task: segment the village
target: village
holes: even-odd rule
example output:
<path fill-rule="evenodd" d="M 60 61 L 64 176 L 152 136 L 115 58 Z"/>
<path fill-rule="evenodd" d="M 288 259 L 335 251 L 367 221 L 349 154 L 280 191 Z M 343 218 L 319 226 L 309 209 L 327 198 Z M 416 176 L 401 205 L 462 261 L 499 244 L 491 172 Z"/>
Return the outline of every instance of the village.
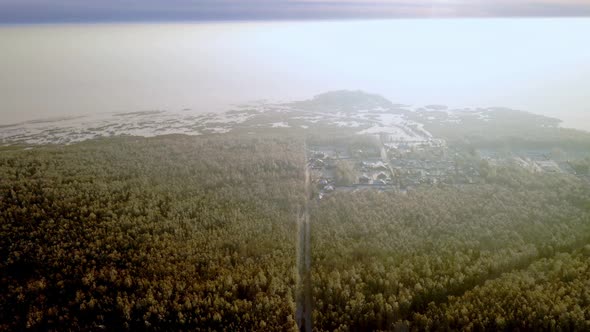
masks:
<path fill-rule="evenodd" d="M 317 198 L 321 199 L 332 192 L 341 191 L 373 190 L 399 192 L 403 193 L 421 186 L 452 185 L 471 185 L 484 183 L 486 174 L 494 167 L 503 166 L 519 166 L 531 172 L 562 173 L 577 174 L 568 161 L 555 159 L 550 150 L 520 150 L 515 152 L 505 153 L 492 149 L 475 150 L 448 146 L 444 140 L 434 139 L 411 141 L 393 141 L 385 134 L 371 136 L 360 144 L 356 142 L 342 142 L 314 144 L 309 145 L 307 153 L 308 165 Z"/>

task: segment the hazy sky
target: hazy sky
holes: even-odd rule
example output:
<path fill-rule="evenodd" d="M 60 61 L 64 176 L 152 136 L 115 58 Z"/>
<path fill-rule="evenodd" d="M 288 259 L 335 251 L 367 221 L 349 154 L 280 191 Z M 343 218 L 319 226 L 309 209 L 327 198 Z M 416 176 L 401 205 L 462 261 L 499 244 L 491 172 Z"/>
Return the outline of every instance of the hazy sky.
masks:
<path fill-rule="evenodd" d="M 590 16 L 590 0 L 372 0 L 210 0 L 39 0 L 0 0 L 0 23 L 86 22 L 107 21 L 167 21 L 190 20 L 270 20 L 293 19 L 417 17 L 507 17 L 524 16 L 528 17 L 549 16 L 555 17 L 570 16 Z"/>
<path fill-rule="evenodd" d="M 397 102 L 415 104 L 441 103 L 453 106 L 506 106 L 563 118 L 568 126 L 590 130 L 590 103 L 587 97 L 590 73 L 590 0 L 188 0 L 0 0 L 0 25 L 0 46 L 0 123 L 10 123 L 34 118 L 102 112 L 193 107 L 208 110 L 223 104 L 261 98 L 284 99 L 308 98 L 324 91 L 339 89 L 358 89 L 381 94 Z M 241 22 L 174 24 L 25 25 L 29 23 L 51 23 L 217 21 Z M 345 18 L 383 18 L 426 18 L 422 20 L 407 19 L 338 21 Z M 502 18 L 496 19 L 437 19 L 437 18 Z M 523 19 L 513 17 L 549 17 L 561 18 Z M 332 19 L 320 23 L 316 19 Z M 287 19 L 301 22 L 280 22 Z M 257 20 L 274 22 L 243 22 Z"/>
<path fill-rule="evenodd" d="M 415 19 L 302 22 L 237 22 L 157 24 L 41 25 L 4 27 L 0 29 L 0 124 L 47 117 L 117 111 L 131 111 L 157 109 L 178 110 L 186 107 L 206 111 L 230 103 L 264 98 L 290 100 L 305 99 L 328 90 L 351 89 L 381 94 L 395 102 L 418 105 L 438 103 L 456 107 L 505 106 L 553 116 L 566 120 L 566 125 L 590 130 L 590 102 L 587 95 L 590 79 L 590 18 L 566 18 L 504 19 Z"/>

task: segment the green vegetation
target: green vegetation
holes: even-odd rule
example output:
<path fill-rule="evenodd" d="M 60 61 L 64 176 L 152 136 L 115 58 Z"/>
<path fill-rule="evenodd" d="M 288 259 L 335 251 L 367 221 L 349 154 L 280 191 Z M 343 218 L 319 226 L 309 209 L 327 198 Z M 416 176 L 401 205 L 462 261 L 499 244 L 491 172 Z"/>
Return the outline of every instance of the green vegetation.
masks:
<path fill-rule="evenodd" d="M 395 107 L 400 106 L 394 104 L 390 101 L 379 95 L 366 93 L 361 91 L 338 90 L 340 91 L 332 91 L 320 94 L 315 96 L 309 100 L 295 102 L 288 104 L 298 109 L 309 110 L 314 110 L 326 112 L 355 112 L 362 109 L 371 109 L 380 107 L 384 109 L 394 109 L 399 110 Z"/>
<path fill-rule="evenodd" d="M 500 278 L 487 282 L 482 286 L 467 292 L 462 296 L 450 298 L 448 303 L 429 307 L 426 314 L 416 314 L 415 319 L 418 328 L 424 329 L 517 330 L 555 330 L 586 331 L 590 330 L 590 259 L 590 244 L 573 254 L 561 253 L 552 258 L 542 259 L 531 265 L 528 269 L 506 274 Z"/>
<path fill-rule="evenodd" d="M 583 159 L 577 160 L 571 162 L 571 166 L 573 167 L 577 174 L 582 175 L 590 175 L 590 157 L 588 157 Z"/>
<path fill-rule="evenodd" d="M 539 148 L 556 147 L 568 150 L 588 149 L 590 145 L 590 133 L 583 131 L 559 127 L 560 120 L 522 111 L 500 108 L 493 108 L 479 111 L 476 110 L 454 113 L 456 117 L 449 117 L 446 111 L 424 111 L 410 114 L 411 119 L 424 124 L 424 128 L 436 137 L 444 138 L 451 143 L 466 144 L 471 144 L 478 147 L 509 148 Z"/>
<path fill-rule="evenodd" d="M 355 175 L 354 167 L 351 162 L 345 161 L 340 161 L 336 163 L 335 172 L 335 181 L 336 185 L 341 186 L 349 186 L 357 182 Z"/>
<path fill-rule="evenodd" d="M 0 150 L 0 330 L 296 330 L 295 317 L 297 222 L 307 198 L 304 179 L 305 159 L 303 139 L 267 134 L 249 135 L 245 133 L 191 137 L 180 135 L 146 139 L 133 137 L 95 140 L 69 146 L 43 146 L 28 150 L 16 146 Z M 588 330 L 590 326 L 590 246 L 590 189 L 585 181 L 571 175 L 530 172 L 518 167 L 498 167 L 480 159 L 474 147 L 454 156 L 457 165 L 475 165 L 482 175 L 476 185 L 425 185 L 405 193 L 366 190 L 334 192 L 310 201 L 313 310 L 313 324 L 316 331 L 469 329 L 474 330 L 522 329 Z M 335 162 L 334 177 L 339 185 L 355 182 L 354 165 L 347 161 Z M 318 136 L 306 140 L 320 146 L 328 141 L 347 154 L 344 138 Z M 354 137 L 354 149 L 379 154 L 372 139 Z M 587 169 L 587 159 L 571 163 L 578 170 Z"/>
<path fill-rule="evenodd" d="M 149 139 L 123 138 L 91 141 L 70 146 L 40 147 L 30 151 L 4 150 L 0 155 L 0 330 L 244 330 L 291 330 L 295 329 L 294 314 L 296 210 L 305 198 L 303 184 L 304 157 L 301 141 L 292 139 L 251 138 L 225 135 L 203 137 L 167 136 Z"/>
<path fill-rule="evenodd" d="M 486 184 L 456 187 L 445 186 L 427 188 L 402 194 L 369 191 L 353 193 L 339 193 L 323 199 L 312 206 L 312 232 L 314 323 L 317 330 L 387 330 L 406 327 L 418 328 L 451 327 L 483 326 L 492 329 L 499 327 L 488 321 L 482 321 L 490 304 L 507 302 L 506 291 L 489 286 L 485 294 L 471 289 L 507 272 L 525 268 L 541 258 L 560 258 L 560 253 L 579 249 L 590 241 L 590 190 L 576 178 L 564 176 L 535 175 L 516 168 L 501 168 L 488 175 Z M 467 308 L 467 314 L 456 317 L 456 311 L 463 303 L 447 296 L 460 296 L 465 293 L 472 302 L 480 295 L 486 295 L 479 305 Z M 564 300 L 566 309 L 578 305 L 588 321 L 590 303 L 585 295 L 574 295 L 574 291 L 567 293 L 578 298 Z M 583 320 L 571 326 L 572 317 L 552 314 L 549 323 L 562 328 L 586 326 Z M 527 327 L 525 316 L 505 314 L 501 318 L 505 327 Z M 542 282 L 555 284 L 578 278 L 577 290 L 581 287 L 583 270 L 576 270 L 578 274 L 565 274 L 562 280 L 555 275 Z M 546 319 L 540 319 L 535 324 L 545 324 Z M 513 293 L 519 292 L 516 284 Z"/>

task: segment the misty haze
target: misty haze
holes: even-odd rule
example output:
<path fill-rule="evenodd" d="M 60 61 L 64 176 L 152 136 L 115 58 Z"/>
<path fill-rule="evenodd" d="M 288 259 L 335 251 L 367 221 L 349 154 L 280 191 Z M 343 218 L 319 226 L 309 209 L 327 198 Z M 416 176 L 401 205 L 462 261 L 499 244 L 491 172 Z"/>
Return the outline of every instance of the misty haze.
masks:
<path fill-rule="evenodd" d="M 0 28 L 0 38 L 6 46 L 0 56 L 0 69 L 6 79 L 0 80 L 0 106 L 3 112 L 0 122 L 5 124 L 45 117 L 110 112 L 193 109 L 201 111 L 224 110 L 229 104 L 262 99 L 281 100 L 301 100 L 326 91 L 343 89 L 362 90 L 378 93 L 396 102 L 413 105 L 442 104 L 457 108 L 503 106 L 559 118 L 569 127 L 590 130 L 590 103 L 586 97 L 590 79 L 590 36 L 572 31 L 590 31 L 590 19 L 575 19 L 502 19 L 299 22 L 101 25 L 79 26 L 75 25 L 19 26 Z"/>
<path fill-rule="evenodd" d="M 582 1 L 384 1 L 235 1 L 186 0 L 170 4 L 157 0 L 118 3 L 26 0 L 0 3 L 0 285 L 0 331 L 500 331 L 590 331 L 590 17 L 590 7 Z"/>

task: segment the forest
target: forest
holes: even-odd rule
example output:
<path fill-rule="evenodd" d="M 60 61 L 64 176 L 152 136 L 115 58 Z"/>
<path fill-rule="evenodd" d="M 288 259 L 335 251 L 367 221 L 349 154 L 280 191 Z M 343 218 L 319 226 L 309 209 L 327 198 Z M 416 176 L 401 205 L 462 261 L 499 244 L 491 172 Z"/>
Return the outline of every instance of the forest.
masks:
<path fill-rule="evenodd" d="M 423 330 L 440 329 L 461 329 L 482 330 L 486 329 L 503 330 L 555 330 L 586 331 L 590 329 L 589 309 L 590 295 L 590 245 L 586 245 L 583 249 L 568 253 L 559 253 L 552 257 L 541 259 L 525 269 L 509 273 L 456 297 L 450 297 L 448 302 L 439 306 L 433 305 L 428 308 L 425 314 L 416 314 L 414 318 L 418 328 Z"/>
<path fill-rule="evenodd" d="M 130 137 L 95 140 L 69 146 L 42 146 L 32 150 L 4 149 L 0 154 L 0 330 L 243 330 L 294 330 L 296 261 L 295 254 L 296 210 L 304 198 L 302 141 L 298 139 L 223 135 L 196 137 L 177 135 L 146 139 Z"/>
<path fill-rule="evenodd" d="M 311 213 L 312 231 L 314 325 L 317 331 L 380 330 L 431 330 L 464 329 L 469 330 L 538 329 L 587 330 L 590 326 L 590 300 L 587 281 L 590 244 L 590 192 L 588 185 L 571 176 L 534 174 L 517 168 L 500 168 L 494 170 L 483 185 L 448 186 L 444 185 L 401 193 L 367 191 L 351 193 L 338 193 L 313 204 Z"/>
<path fill-rule="evenodd" d="M 590 330 L 590 186 L 574 175 L 530 172 L 518 167 L 488 165 L 482 181 L 471 185 L 438 184 L 401 192 L 367 190 L 334 192 L 321 199 L 306 197 L 304 148 L 307 142 L 300 136 L 243 133 L 199 136 L 170 135 L 151 138 L 123 137 L 93 140 L 67 146 L 49 145 L 26 149 L 17 146 L 0 149 L 0 330 L 79 330 L 296 331 L 298 219 L 302 206 L 309 204 L 311 228 L 313 330 L 318 331 L 437 330 Z M 350 181 L 350 164 L 342 163 L 335 169 L 340 182 Z M 587 159 L 576 166 L 585 171 Z"/>

